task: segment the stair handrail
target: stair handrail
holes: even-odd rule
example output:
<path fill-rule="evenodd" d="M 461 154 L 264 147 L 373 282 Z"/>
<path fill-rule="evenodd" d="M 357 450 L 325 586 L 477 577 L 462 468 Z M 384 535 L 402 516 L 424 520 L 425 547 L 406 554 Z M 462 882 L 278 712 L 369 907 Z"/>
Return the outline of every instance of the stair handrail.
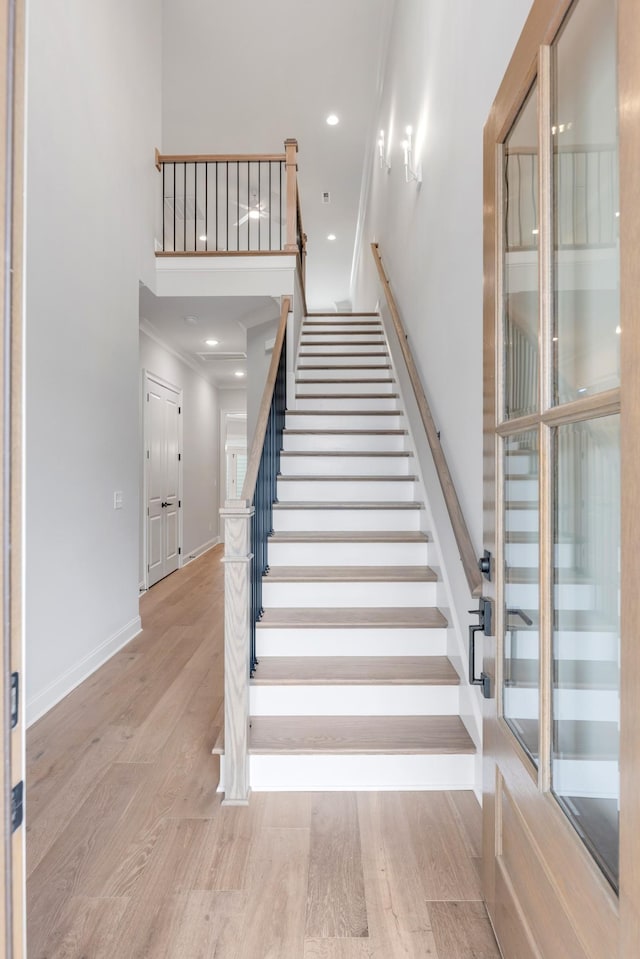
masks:
<path fill-rule="evenodd" d="M 270 365 L 262 397 L 243 484 L 241 498 L 249 506 L 253 504 L 261 459 L 278 371 L 281 356 L 285 340 L 288 316 L 292 308 L 291 296 L 282 297 L 281 306 L 280 321 L 272 353 Z"/>
<path fill-rule="evenodd" d="M 482 591 L 482 576 L 479 569 L 476 554 L 435 424 L 413 356 L 408 344 L 407 334 L 401 319 L 399 311 L 383 266 L 378 243 L 372 242 L 371 249 L 388 307 L 398 339 L 437 473 L 466 578 L 472 596 L 479 596 Z"/>

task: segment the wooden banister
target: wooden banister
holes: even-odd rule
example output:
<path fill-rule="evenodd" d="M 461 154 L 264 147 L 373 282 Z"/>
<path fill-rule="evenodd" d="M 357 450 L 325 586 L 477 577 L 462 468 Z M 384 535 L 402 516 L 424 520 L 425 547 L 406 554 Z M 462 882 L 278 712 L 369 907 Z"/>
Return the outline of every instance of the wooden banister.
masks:
<path fill-rule="evenodd" d="M 260 463 L 276 379 L 280 357 L 284 343 L 289 313 L 292 307 L 291 297 L 283 297 L 281 307 L 280 323 L 272 353 L 270 366 L 263 394 L 247 466 L 241 498 L 249 507 L 253 502 Z"/>
<path fill-rule="evenodd" d="M 470 591 L 473 596 L 479 596 L 482 590 L 482 577 L 478 567 L 475 551 L 469 533 L 428 402 L 426 398 L 420 377 L 407 341 L 407 336 L 388 280 L 385 274 L 377 242 L 372 244 L 371 248 L 392 320 L 400 345 L 433 458 L 465 574 Z"/>
<path fill-rule="evenodd" d="M 286 159 L 285 163 L 286 185 L 286 238 L 284 250 L 288 252 L 296 252 L 298 248 L 297 239 L 297 223 L 298 201 L 297 178 L 297 158 L 298 144 L 296 139 L 286 139 L 285 144 Z"/>
<path fill-rule="evenodd" d="M 287 158 L 285 154 L 247 154 L 201 155 L 192 154 L 186 155 L 161 155 L 156 147 L 155 158 L 155 165 L 160 171 L 162 163 L 195 163 L 218 162 L 285 162 Z"/>

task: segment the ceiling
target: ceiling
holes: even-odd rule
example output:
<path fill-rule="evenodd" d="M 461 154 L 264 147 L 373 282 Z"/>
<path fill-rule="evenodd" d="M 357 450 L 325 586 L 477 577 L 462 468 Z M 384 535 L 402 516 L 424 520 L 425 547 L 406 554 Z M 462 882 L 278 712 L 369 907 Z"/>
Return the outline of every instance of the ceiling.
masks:
<path fill-rule="evenodd" d="M 245 386 L 246 364 L 246 330 L 269 320 L 278 320 L 280 313 L 280 302 L 268 297 L 156 297 L 145 285 L 140 286 L 140 326 L 142 330 L 178 354 L 186 363 L 219 388 L 236 388 Z M 206 339 L 218 340 L 217 346 L 207 346 Z M 242 377 L 236 376 L 237 372 L 243 373 Z"/>
<path fill-rule="evenodd" d="M 161 152 L 171 154 L 281 153 L 285 138 L 294 137 L 298 142 L 299 188 L 304 229 L 307 235 L 306 295 L 309 310 L 348 308 L 351 272 L 365 165 L 374 161 L 376 108 L 387 37 L 394 0 L 239 0 L 163 0 L 162 131 Z M 141 294 L 141 318 L 158 337 L 192 362 L 219 387 L 240 386 L 233 362 L 196 357 L 208 335 L 220 340 L 216 351 L 243 352 L 246 347 L 245 327 L 269 319 L 272 302 L 246 298 L 184 299 L 155 298 L 144 288 Z M 196 327 L 183 322 L 187 314 L 199 318 Z M 325 120 L 333 112 L 340 123 L 330 127 Z M 323 192 L 330 193 L 330 203 L 323 203 Z"/>

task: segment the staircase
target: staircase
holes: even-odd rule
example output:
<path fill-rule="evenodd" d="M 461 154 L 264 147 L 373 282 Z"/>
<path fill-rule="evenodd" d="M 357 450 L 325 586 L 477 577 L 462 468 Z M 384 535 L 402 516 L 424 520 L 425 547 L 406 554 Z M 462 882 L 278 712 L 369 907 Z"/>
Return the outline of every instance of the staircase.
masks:
<path fill-rule="evenodd" d="M 263 582 L 264 614 L 257 627 L 258 665 L 250 689 L 250 779 L 252 789 L 469 788 L 473 785 L 475 747 L 459 715 L 460 678 L 447 656 L 448 622 L 439 607 L 441 585 L 434 567 L 439 563 L 426 528 L 425 505 L 381 323 L 376 315 L 308 317 L 303 324 L 296 376 L 297 408 L 287 413 L 269 553 L 269 568 Z"/>

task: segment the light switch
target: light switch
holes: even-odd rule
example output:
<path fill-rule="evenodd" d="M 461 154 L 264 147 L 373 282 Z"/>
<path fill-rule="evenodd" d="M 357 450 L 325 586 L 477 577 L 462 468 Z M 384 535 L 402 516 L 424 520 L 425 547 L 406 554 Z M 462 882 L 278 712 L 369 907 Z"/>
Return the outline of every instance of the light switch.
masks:
<path fill-rule="evenodd" d="M 123 508 L 123 491 L 115 491 L 113 495 L 113 507 L 115 510 Z"/>

